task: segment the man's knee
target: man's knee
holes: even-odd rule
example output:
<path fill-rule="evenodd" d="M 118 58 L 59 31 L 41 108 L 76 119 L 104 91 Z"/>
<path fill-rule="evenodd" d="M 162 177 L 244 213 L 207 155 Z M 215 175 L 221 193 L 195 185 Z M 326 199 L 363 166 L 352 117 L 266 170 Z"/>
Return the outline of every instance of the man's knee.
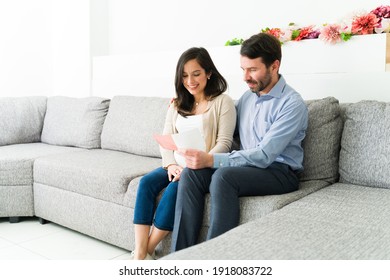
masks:
<path fill-rule="evenodd" d="M 184 168 L 181 173 L 180 175 L 180 179 L 186 179 L 189 175 L 190 177 L 190 174 L 192 170 L 188 168 Z"/>
<path fill-rule="evenodd" d="M 189 168 L 184 168 L 181 173 L 180 176 L 180 178 L 178 182 L 178 194 L 180 195 L 183 193 L 187 192 L 191 189 L 192 189 L 195 184 L 193 183 L 194 181 L 194 170 L 188 169 Z"/>
<path fill-rule="evenodd" d="M 201 178 L 202 180 L 202 176 L 204 176 L 200 170 L 196 170 L 187 168 L 184 168 L 180 176 L 180 182 L 193 183 L 195 182 L 195 185 Z"/>
<path fill-rule="evenodd" d="M 210 186 L 210 193 L 217 193 L 224 190 L 226 191 L 228 188 L 234 186 L 233 181 L 234 183 L 234 173 L 232 176 L 231 168 L 219 168 L 213 174 Z"/>
<path fill-rule="evenodd" d="M 220 168 L 216 170 L 212 176 L 212 181 L 215 182 L 223 182 L 227 183 L 231 181 L 233 179 L 234 175 L 232 175 L 231 168 L 226 167 L 224 168 Z"/>
<path fill-rule="evenodd" d="M 184 191 L 181 189 L 185 189 L 186 192 L 204 192 L 202 193 L 208 192 L 208 190 L 210 183 L 211 177 L 214 170 L 208 169 L 200 169 L 196 170 L 187 168 L 184 168 L 180 176 L 179 184 L 179 188 L 178 192 Z"/>

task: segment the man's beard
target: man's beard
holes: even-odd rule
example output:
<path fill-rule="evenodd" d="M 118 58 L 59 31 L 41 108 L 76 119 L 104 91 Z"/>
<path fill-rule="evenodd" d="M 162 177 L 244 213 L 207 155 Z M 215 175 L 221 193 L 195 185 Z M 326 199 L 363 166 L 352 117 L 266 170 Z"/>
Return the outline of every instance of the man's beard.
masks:
<path fill-rule="evenodd" d="M 250 90 L 254 93 L 258 93 L 265 89 L 267 87 L 271 84 L 272 77 L 271 76 L 271 72 L 269 71 L 267 71 L 266 75 L 263 80 L 255 81 L 257 80 L 250 80 L 246 82 L 249 83 L 253 83 L 257 85 L 253 88 L 250 88 Z"/>

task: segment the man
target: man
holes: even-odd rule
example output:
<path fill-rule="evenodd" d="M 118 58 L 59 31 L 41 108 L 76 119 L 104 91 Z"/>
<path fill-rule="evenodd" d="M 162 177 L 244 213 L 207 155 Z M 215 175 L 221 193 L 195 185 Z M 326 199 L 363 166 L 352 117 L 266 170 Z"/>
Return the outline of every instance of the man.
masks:
<path fill-rule="evenodd" d="M 303 170 L 303 150 L 301 144 L 305 136 L 308 120 L 307 108 L 301 96 L 287 84 L 283 76 L 278 73 L 281 61 L 281 48 L 279 40 L 273 36 L 265 33 L 260 33 L 243 42 L 240 52 L 240 62 L 245 81 L 250 88 L 239 100 L 236 106 L 237 112 L 237 125 L 236 130 L 239 134 L 240 140 L 240 150 L 227 153 L 211 155 L 202 151 L 190 149 L 184 149 L 179 152 L 185 157 L 187 168 L 183 170 L 179 183 L 172 240 L 172 251 L 177 251 L 196 244 L 202 224 L 205 194 L 209 192 L 211 197 L 210 227 L 208 231 L 207 239 L 213 238 L 237 226 L 239 222 L 239 196 L 258 196 L 282 194 L 298 190 L 299 180 L 296 174 Z"/>

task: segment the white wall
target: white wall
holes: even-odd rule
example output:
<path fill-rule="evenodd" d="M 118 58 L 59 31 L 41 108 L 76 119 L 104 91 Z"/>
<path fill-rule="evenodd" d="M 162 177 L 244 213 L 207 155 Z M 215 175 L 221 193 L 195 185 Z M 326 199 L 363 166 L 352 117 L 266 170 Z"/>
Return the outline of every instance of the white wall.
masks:
<path fill-rule="evenodd" d="M 228 80 L 230 87 L 229 94 L 237 99 L 247 87 L 242 81 L 238 58 L 233 57 L 223 45 L 228 40 L 236 37 L 245 39 L 267 27 L 275 27 L 286 28 L 291 21 L 303 27 L 312 24 L 335 23 L 346 19 L 359 12 L 367 12 L 381 5 L 383 1 L 344 0 L 311 1 L 307 0 L 283 1 L 269 1 L 247 0 L 238 1 L 220 0 L 199 0 L 191 4 L 178 0 L 157 1 L 147 0 L 137 2 L 122 0 L 109 0 L 110 56 L 94 58 L 93 94 L 110 97 L 120 94 L 174 97 L 173 81 L 175 64 L 181 52 L 192 46 L 204 46 L 209 50 L 217 66 Z M 349 42 L 335 46 L 326 45 L 322 48 L 306 48 L 302 53 L 289 50 L 303 48 L 308 42 L 292 42 L 282 47 L 284 55 L 281 72 L 286 77 L 288 82 L 302 94 L 305 99 L 321 98 L 331 95 L 343 102 L 353 102 L 365 99 L 375 99 L 390 102 L 390 72 L 385 72 L 384 57 L 382 70 L 372 71 L 368 64 L 360 63 L 363 57 L 370 58 L 379 51 L 383 54 L 385 49 L 377 50 L 374 46 L 361 50 L 354 49 L 352 42 L 359 39 L 355 38 Z M 319 72 L 314 69 L 316 58 L 323 56 L 327 58 L 321 62 L 325 66 L 330 63 L 333 69 Z M 331 52 L 349 44 L 353 47 L 340 52 Z M 345 55 L 350 53 L 355 55 L 345 62 Z M 300 65 L 304 63 L 307 67 L 302 71 Z"/>
<path fill-rule="evenodd" d="M 34 1 L 24 0 L 0 0 L 0 96 L 13 96 L 34 95 L 49 94 L 51 90 L 51 62 L 49 54 L 51 50 L 50 47 L 50 23 L 51 17 L 50 4 L 50 0 L 38 0 Z"/>
<path fill-rule="evenodd" d="M 82 97 L 91 95 L 92 59 L 93 55 L 109 55 L 108 16 L 108 0 L 0 0 L 0 96 L 64 95 L 69 96 Z"/>
<path fill-rule="evenodd" d="M 290 1 L 228 0 L 200 0 L 193 2 L 178 0 L 42 0 L 0 0 L 0 96 L 47 95 L 87 96 L 96 93 L 91 90 L 92 70 L 92 61 L 94 57 L 108 55 L 115 56 L 137 54 L 141 52 L 163 51 L 179 53 L 191 46 L 203 46 L 211 49 L 223 46 L 226 41 L 235 37 L 246 38 L 266 27 L 285 27 L 290 21 L 304 26 L 310 24 L 319 24 L 329 22 L 334 22 L 360 10 L 368 11 L 384 3 L 376 0 L 329 0 L 325 1 L 301 0 Z M 127 78 L 131 79 L 132 72 Z"/>
<path fill-rule="evenodd" d="M 314 24 L 332 23 L 348 16 L 355 12 L 364 10 L 368 12 L 387 1 L 380 0 L 321 0 L 266 1 L 256 0 L 200 0 L 194 1 L 172 0 L 140 0 L 136 1 L 122 0 L 109 0 L 110 24 L 110 54 L 130 54 L 137 51 L 169 50 L 176 49 L 183 50 L 189 47 L 196 46 L 212 47 L 221 46 L 228 40 L 235 37 L 246 38 L 266 27 L 286 27 L 291 22 L 304 26 Z"/>
<path fill-rule="evenodd" d="M 69 0 L 63 1 L 59 0 L 55 0 L 51 2 L 51 38 L 51 54 L 50 58 L 52 63 L 51 74 L 51 90 L 50 95 L 60 95 L 81 97 L 90 95 L 91 65 L 90 26 L 90 5 L 89 1 L 83 0 Z"/>
<path fill-rule="evenodd" d="M 365 99 L 373 99 L 390 102 L 390 72 L 385 72 L 385 61 L 386 41 L 390 42 L 390 34 L 376 34 L 364 36 L 356 36 L 347 43 L 334 46 L 330 46 L 319 40 L 307 40 L 300 42 L 291 42 L 282 46 L 283 54 L 281 72 L 285 77 L 288 83 L 301 93 L 304 99 L 316 99 L 334 95 L 341 102 L 354 102 Z M 105 96 L 110 98 L 117 95 L 155 96 L 171 98 L 175 96 L 173 83 L 175 72 L 176 63 L 180 55 L 180 51 L 157 51 L 140 54 L 107 56 L 95 57 L 93 70 L 94 74 L 93 85 L 94 94 L 98 96 Z M 229 86 L 229 95 L 236 100 L 248 89 L 246 84 L 242 80 L 242 71 L 239 66 L 239 54 L 240 46 L 225 47 L 225 46 L 207 48 L 222 75 L 227 79 Z M 308 55 L 312 52 L 318 55 Z"/>

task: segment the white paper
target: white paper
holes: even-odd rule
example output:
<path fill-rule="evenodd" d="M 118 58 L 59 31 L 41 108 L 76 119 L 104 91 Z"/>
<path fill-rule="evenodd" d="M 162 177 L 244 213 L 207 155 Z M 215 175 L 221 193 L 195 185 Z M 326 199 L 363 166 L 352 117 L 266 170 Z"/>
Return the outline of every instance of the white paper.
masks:
<path fill-rule="evenodd" d="M 206 146 L 203 138 L 201 134 L 199 129 L 195 128 L 195 129 L 188 130 L 177 134 L 172 134 L 172 137 L 175 143 L 178 148 L 192 149 L 203 150 L 201 151 L 206 151 Z"/>

